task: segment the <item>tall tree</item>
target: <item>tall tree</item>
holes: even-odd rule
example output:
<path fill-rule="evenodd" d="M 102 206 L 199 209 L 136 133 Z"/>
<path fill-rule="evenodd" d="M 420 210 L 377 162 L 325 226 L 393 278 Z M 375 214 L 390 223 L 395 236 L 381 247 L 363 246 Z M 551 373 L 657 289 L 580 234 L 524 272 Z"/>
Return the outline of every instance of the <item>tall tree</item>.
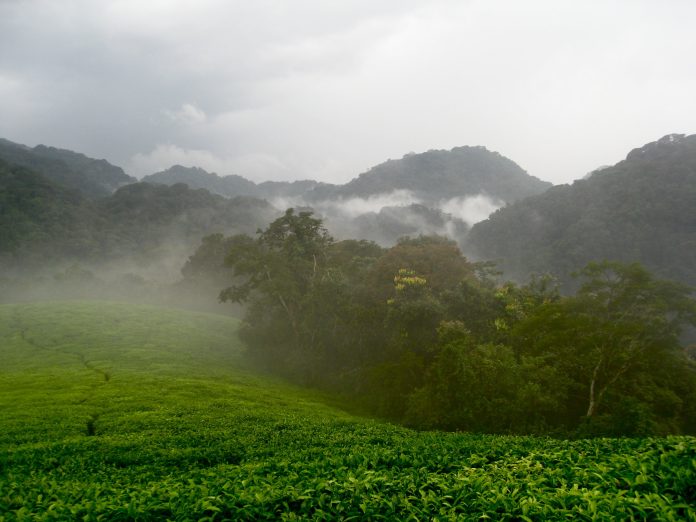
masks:
<path fill-rule="evenodd" d="M 313 366 L 306 358 L 317 356 L 320 336 L 318 331 L 335 302 L 328 300 L 326 287 L 337 284 L 335 274 L 329 269 L 327 252 L 333 241 L 319 219 L 313 217 L 311 212 L 296 212 L 289 208 L 284 215 L 274 221 L 254 238 L 244 235 L 233 236 L 230 242 L 230 250 L 225 262 L 233 271 L 238 283 L 222 290 L 220 300 L 249 304 L 242 335 L 259 357 L 282 366 L 295 358 L 300 365 Z"/>
<path fill-rule="evenodd" d="M 555 359 L 555 364 L 576 380 L 575 399 L 569 399 L 577 404 L 585 403 L 581 413 L 589 419 L 602 413 L 605 400 L 612 393 L 617 400 L 622 397 L 650 404 L 658 390 L 668 390 L 672 384 L 669 380 L 669 367 L 684 356 L 679 343 L 679 335 L 684 324 L 696 324 L 696 303 L 691 297 L 689 287 L 678 283 L 656 279 L 639 264 L 623 264 L 615 262 L 589 263 L 581 273 L 585 281 L 576 295 L 544 304 L 515 328 L 515 338 L 521 353 L 534 356 L 551 354 Z M 659 417 L 663 413 L 652 403 L 652 417 Z M 611 408 L 605 408 L 604 413 L 611 412 Z"/>

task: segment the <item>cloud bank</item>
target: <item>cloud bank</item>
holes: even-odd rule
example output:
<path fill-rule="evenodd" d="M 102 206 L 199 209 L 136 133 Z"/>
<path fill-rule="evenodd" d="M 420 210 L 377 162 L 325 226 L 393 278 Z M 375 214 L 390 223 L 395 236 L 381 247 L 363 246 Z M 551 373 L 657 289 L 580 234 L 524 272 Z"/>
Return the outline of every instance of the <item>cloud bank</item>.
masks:
<path fill-rule="evenodd" d="M 324 1 L 319 0 L 236 2 L 201 0 L 194 3 L 124 0 L 54 2 L 50 0 L 0 1 L 0 136 L 30 145 L 45 143 L 105 158 L 140 176 L 153 166 L 168 167 L 165 159 L 198 161 L 221 174 L 239 174 L 258 181 L 311 178 L 342 183 L 388 158 L 400 157 L 406 152 L 482 144 L 513 159 L 534 175 L 557 183 L 579 178 L 599 164 L 614 164 L 633 148 L 672 132 L 692 133 L 696 111 L 696 69 L 689 67 L 696 44 L 696 3 L 677 0 L 666 4 L 647 0 L 587 1 L 444 0 Z"/>
<path fill-rule="evenodd" d="M 403 230 L 403 234 L 414 235 L 443 235 L 459 241 L 467 229 L 476 223 L 485 219 L 493 212 L 505 204 L 484 194 L 446 199 L 434 205 L 424 205 L 422 200 L 412 191 L 400 189 L 385 193 L 376 194 L 366 198 L 355 197 L 338 199 L 328 199 L 309 202 L 300 197 L 283 197 L 273 198 L 270 202 L 273 206 L 281 210 L 292 207 L 311 207 L 325 222 L 330 231 L 340 239 L 357 237 L 370 239 L 386 245 L 395 241 L 394 230 Z"/>

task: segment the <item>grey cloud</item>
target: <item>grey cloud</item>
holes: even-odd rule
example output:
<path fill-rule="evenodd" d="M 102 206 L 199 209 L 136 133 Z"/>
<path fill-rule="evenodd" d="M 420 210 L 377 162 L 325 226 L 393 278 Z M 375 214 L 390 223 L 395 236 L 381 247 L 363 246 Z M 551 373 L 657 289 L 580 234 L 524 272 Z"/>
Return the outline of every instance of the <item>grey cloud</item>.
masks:
<path fill-rule="evenodd" d="M 599 165 L 618 162 L 629 149 L 671 132 L 693 132 L 691 115 L 696 113 L 696 74 L 690 64 L 696 36 L 690 25 L 696 17 L 696 3 L 676 0 L 667 4 L 647 1 L 581 2 L 546 0 L 438 1 L 298 0 L 166 2 L 72 0 L 67 2 L 37 1 L 0 2 L 0 136 L 32 145 L 41 142 L 104 157 L 142 176 L 153 165 L 179 159 L 226 174 L 234 172 L 257 180 L 307 178 L 341 182 L 390 157 L 401 157 L 405 152 L 482 144 L 515 160 L 532 174 L 556 182 L 567 182 Z"/>

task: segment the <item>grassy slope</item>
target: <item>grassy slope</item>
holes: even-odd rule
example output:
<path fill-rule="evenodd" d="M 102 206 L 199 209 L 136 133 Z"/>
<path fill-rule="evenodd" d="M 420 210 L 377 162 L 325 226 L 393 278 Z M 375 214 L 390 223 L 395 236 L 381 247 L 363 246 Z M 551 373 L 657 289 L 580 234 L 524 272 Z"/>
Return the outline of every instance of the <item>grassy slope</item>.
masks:
<path fill-rule="evenodd" d="M 690 438 L 578 441 L 413 432 L 406 429 L 353 417 L 322 402 L 319 396 L 243 371 L 234 319 L 133 305 L 98 303 L 0 305 L 0 519 L 61 519 L 112 520 L 325 518 L 388 519 L 477 519 L 484 514 L 494 519 L 625 519 L 696 520 L 696 441 Z"/>

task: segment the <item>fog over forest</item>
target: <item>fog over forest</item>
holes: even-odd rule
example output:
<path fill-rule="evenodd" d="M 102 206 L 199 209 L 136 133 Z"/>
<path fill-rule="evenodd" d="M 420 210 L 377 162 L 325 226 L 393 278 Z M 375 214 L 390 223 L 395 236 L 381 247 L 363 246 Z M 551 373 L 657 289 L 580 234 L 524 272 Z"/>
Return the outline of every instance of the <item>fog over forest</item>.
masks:
<path fill-rule="evenodd" d="M 0 1 L 0 520 L 696 520 L 696 67 L 696 2 L 530 0 L 350 0 L 146 2 L 132 0 Z"/>

